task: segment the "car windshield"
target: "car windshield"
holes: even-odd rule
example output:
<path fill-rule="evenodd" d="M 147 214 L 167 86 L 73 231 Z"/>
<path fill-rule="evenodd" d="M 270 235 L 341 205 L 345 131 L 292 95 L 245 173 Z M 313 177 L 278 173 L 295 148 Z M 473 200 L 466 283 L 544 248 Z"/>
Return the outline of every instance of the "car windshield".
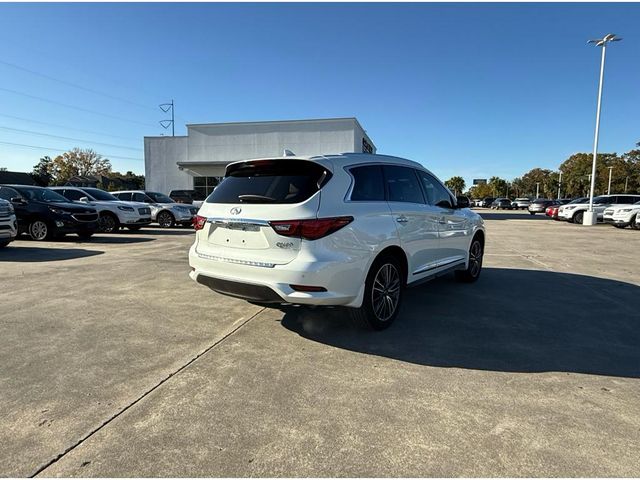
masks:
<path fill-rule="evenodd" d="M 59 194 L 53 191 L 46 188 L 26 187 L 15 188 L 20 194 L 29 200 L 33 200 L 47 202 L 69 202 L 66 198 Z"/>
<path fill-rule="evenodd" d="M 573 200 L 568 203 L 570 204 L 580 204 L 588 202 L 589 199 L 585 197 L 583 198 L 578 198 Z"/>
<path fill-rule="evenodd" d="M 119 201 L 116 197 L 109 193 L 99 189 L 95 188 L 84 188 L 81 190 L 88 194 L 95 199 L 101 201 Z"/>
<path fill-rule="evenodd" d="M 146 192 L 147 196 L 149 196 L 154 202 L 159 203 L 177 203 L 168 196 L 161 193 L 155 192 Z"/>

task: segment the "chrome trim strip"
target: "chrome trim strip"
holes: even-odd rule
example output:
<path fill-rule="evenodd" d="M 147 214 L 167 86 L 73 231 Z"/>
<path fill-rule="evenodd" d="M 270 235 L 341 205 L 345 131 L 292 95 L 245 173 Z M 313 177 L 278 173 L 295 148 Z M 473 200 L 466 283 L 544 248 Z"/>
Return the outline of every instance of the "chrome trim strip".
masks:
<path fill-rule="evenodd" d="M 267 268 L 271 268 L 275 267 L 275 264 L 266 262 L 251 261 L 235 259 L 213 255 L 203 254 L 205 253 L 196 252 L 199 257 L 205 259 L 229 263 Z"/>
<path fill-rule="evenodd" d="M 461 263 L 465 263 L 463 258 L 456 258 L 443 263 L 437 264 L 433 266 L 430 266 L 414 272 L 413 275 L 417 275 L 432 270 L 442 267 L 444 267 L 453 264 L 457 262 Z"/>
<path fill-rule="evenodd" d="M 263 220 L 255 219 L 232 218 L 214 217 L 207 218 L 207 223 L 210 223 L 218 225 L 228 225 L 230 224 L 239 225 L 269 226 L 268 222 Z"/>

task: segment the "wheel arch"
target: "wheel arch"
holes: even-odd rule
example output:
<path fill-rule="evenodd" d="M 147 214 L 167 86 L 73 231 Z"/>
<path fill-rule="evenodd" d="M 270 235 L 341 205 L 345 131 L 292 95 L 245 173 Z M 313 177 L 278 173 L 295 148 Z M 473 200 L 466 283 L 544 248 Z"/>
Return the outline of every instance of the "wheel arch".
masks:
<path fill-rule="evenodd" d="M 408 260 L 405 252 L 400 246 L 396 245 L 390 245 L 381 250 L 375 257 L 369 267 L 369 271 L 372 265 L 381 257 L 387 255 L 393 256 L 399 260 L 402 271 L 402 277 L 404 281 L 404 285 L 406 285 L 408 281 L 408 275 L 409 271 Z"/>

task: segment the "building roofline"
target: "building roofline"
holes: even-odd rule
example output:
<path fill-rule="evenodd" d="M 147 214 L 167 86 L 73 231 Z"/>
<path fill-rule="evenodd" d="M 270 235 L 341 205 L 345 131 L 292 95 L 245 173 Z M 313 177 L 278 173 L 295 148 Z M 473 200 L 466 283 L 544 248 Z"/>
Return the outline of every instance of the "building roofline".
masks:
<path fill-rule="evenodd" d="M 186 127 L 209 126 L 241 125 L 269 124 L 290 123 L 313 122 L 327 122 L 339 120 L 350 120 L 355 121 L 361 129 L 362 127 L 356 117 L 334 117 L 332 118 L 322 118 L 302 119 L 280 120 L 255 121 L 235 122 L 207 123 L 187 123 Z"/>

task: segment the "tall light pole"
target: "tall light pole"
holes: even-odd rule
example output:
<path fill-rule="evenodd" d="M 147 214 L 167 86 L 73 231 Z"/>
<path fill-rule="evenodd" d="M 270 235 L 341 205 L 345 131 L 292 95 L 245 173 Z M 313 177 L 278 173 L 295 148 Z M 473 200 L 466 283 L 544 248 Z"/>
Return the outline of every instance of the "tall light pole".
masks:
<path fill-rule="evenodd" d="M 596 171 L 596 164 L 599 130 L 601 107 L 602 92 L 603 86 L 606 49 L 608 43 L 623 40 L 620 38 L 616 38 L 615 34 L 608 34 L 601 39 L 589 40 L 587 44 L 594 44 L 599 47 L 602 47 L 601 64 L 599 82 L 597 107 L 595 132 L 594 137 L 594 144 L 590 194 L 589 205 L 588 210 L 585 214 L 583 220 L 583 225 L 595 225 L 597 222 L 597 214 L 593 209 L 593 201 L 595 185 Z"/>
<path fill-rule="evenodd" d="M 539 195 L 539 186 L 540 182 L 536 182 L 536 199 L 539 198 L 540 198 Z"/>
<path fill-rule="evenodd" d="M 557 199 L 559 199 L 561 198 L 561 194 L 562 176 L 563 172 L 561 171 L 559 171 L 559 175 L 558 192 Z"/>
<path fill-rule="evenodd" d="M 611 166 L 607 168 L 609 168 L 609 175 L 608 188 L 607 195 L 610 195 L 611 191 L 612 173 L 612 171 L 613 167 Z"/>

